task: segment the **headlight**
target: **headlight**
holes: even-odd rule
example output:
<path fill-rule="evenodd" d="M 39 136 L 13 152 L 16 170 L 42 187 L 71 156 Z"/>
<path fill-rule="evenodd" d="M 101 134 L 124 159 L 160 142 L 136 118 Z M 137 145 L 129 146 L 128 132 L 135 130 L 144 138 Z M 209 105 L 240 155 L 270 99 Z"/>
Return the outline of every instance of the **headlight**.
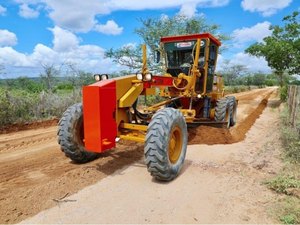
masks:
<path fill-rule="evenodd" d="M 96 74 L 95 73 L 94 78 L 96 81 L 108 80 L 109 79 L 108 74 Z"/>
<path fill-rule="evenodd" d="M 143 75 L 140 73 L 136 73 L 136 76 L 137 80 L 143 80 Z"/>
<path fill-rule="evenodd" d="M 144 80 L 147 81 L 151 81 L 152 79 L 152 74 L 150 73 L 146 74 L 145 73 Z"/>
<path fill-rule="evenodd" d="M 108 80 L 109 79 L 108 74 L 102 74 L 101 76 L 101 80 Z"/>
<path fill-rule="evenodd" d="M 100 81 L 101 79 L 101 75 L 100 74 L 96 74 L 95 73 L 94 78 L 96 81 Z"/>

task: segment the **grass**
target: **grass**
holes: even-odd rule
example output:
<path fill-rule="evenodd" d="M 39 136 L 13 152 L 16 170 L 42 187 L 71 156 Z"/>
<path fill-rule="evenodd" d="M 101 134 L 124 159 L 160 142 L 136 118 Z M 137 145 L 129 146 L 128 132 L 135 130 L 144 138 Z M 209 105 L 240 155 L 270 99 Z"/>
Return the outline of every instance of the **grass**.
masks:
<path fill-rule="evenodd" d="M 294 176 L 289 176 L 285 174 L 281 175 L 280 175 L 266 182 L 267 187 L 277 192 L 277 193 L 290 194 L 289 189 L 294 188 L 300 188 L 300 180 L 298 179 Z"/>
<path fill-rule="evenodd" d="M 284 224 L 300 224 L 300 198 L 299 194 L 300 188 L 300 164 L 291 164 L 287 162 L 280 174 L 264 183 L 268 186 L 267 187 L 281 195 L 276 201 L 273 205 L 271 211 L 271 215 L 279 221 Z M 294 190 L 298 190 L 298 194 L 295 194 Z"/>
<path fill-rule="evenodd" d="M 275 177 L 265 182 L 268 188 L 278 193 L 283 194 L 282 198 L 279 198 L 273 207 L 273 214 L 281 223 L 286 224 L 300 224 L 300 194 L 299 196 L 300 188 L 300 134 L 289 126 L 289 121 L 287 107 L 281 112 L 281 138 L 284 148 L 282 154 L 285 164 L 280 173 Z"/>
<path fill-rule="evenodd" d="M 285 147 L 284 153 L 285 159 L 291 162 L 295 163 L 300 164 L 300 134 L 296 130 L 291 127 L 289 123 L 289 119 L 287 107 L 285 107 L 281 114 L 281 122 L 282 126 L 281 131 L 281 137 L 283 144 Z"/>
<path fill-rule="evenodd" d="M 278 202 L 278 204 L 276 207 L 276 213 L 280 216 L 278 216 L 280 221 L 284 224 L 300 224 L 300 199 L 294 197 L 288 196 L 285 197 L 285 198 Z"/>

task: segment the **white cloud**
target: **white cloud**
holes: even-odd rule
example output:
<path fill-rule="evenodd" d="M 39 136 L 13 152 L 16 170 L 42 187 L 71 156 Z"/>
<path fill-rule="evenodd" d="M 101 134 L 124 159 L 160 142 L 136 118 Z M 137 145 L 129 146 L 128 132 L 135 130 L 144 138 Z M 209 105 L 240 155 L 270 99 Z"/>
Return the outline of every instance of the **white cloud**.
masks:
<path fill-rule="evenodd" d="M 271 70 L 267 63 L 267 61 L 262 57 L 258 57 L 252 56 L 248 54 L 241 52 L 235 55 L 231 61 L 231 63 L 237 64 L 241 64 L 246 66 L 246 69 L 247 67 L 249 71 L 258 72 L 260 71 L 265 72 L 271 72 Z"/>
<path fill-rule="evenodd" d="M 0 47 L 7 46 L 13 46 L 17 44 L 17 38 L 15 34 L 7 30 L 0 30 Z"/>
<path fill-rule="evenodd" d="M 189 18 L 193 17 L 197 12 L 197 7 L 196 3 L 186 3 L 188 4 L 184 4 L 182 5 L 180 10 L 178 14 L 181 15 L 183 15 Z"/>
<path fill-rule="evenodd" d="M 30 66 L 31 64 L 30 60 L 29 60 L 27 55 L 18 52 L 11 47 L 2 47 L 4 48 L 0 48 L 0 64 L 6 65 L 17 66 Z"/>
<path fill-rule="evenodd" d="M 39 66 L 39 64 L 44 64 L 49 65 L 59 63 L 59 53 L 56 52 L 52 49 L 42 44 L 37 44 L 34 49 L 32 54 L 28 57 L 31 62 L 32 66 Z"/>
<path fill-rule="evenodd" d="M 0 14 L 1 16 L 5 15 L 5 14 L 7 10 L 6 8 L 0 5 Z"/>
<path fill-rule="evenodd" d="M 156 9 L 173 8 L 177 7 L 181 7 L 182 5 L 193 4 L 197 5 L 199 7 L 216 7 L 223 6 L 229 3 L 229 0 L 171 0 L 167 1 L 157 0 L 148 1 L 134 0 L 109 0 L 111 1 L 106 1 L 107 3 L 108 8 L 112 11 L 119 10 L 137 10 Z"/>
<path fill-rule="evenodd" d="M 268 36 L 271 35 L 272 32 L 269 28 L 271 24 L 270 22 L 266 21 L 265 22 L 259 23 L 251 27 L 242 27 L 244 28 L 234 30 L 232 35 L 234 43 L 238 45 L 252 41 L 256 41 L 259 42 L 263 40 L 263 38 Z"/>
<path fill-rule="evenodd" d="M 73 31 L 82 32 L 87 32 L 91 30 L 95 26 L 97 22 L 95 18 L 96 14 L 108 14 L 109 12 L 108 8 L 104 5 L 106 1 L 93 0 L 89 0 L 88 3 L 84 1 L 70 0 L 63 0 L 65 1 L 57 0 L 44 0 L 47 4 L 47 6 L 50 12 L 49 17 L 54 21 L 56 25 Z"/>
<path fill-rule="evenodd" d="M 241 52 L 239 52 L 231 57 L 229 60 L 229 64 L 232 65 L 243 65 L 247 68 L 249 72 L 258 72 L 271 73 L 272 70 L 271 69 L 268 65 L 266 60 L 262 57 L 258 57 L 252 56 L 248 54 Z M 221 72 L 224 67 L 224 64 L 225 58 L 221 55 L 218 56 L 217 70 Z"/>
<path fill-rule="evenodd" d="M 102 33 L 109 35 L 118 35 L 122 33 L 123 29 L 123 27 L 119 27 L 118 24 L 114 23 L 116 22 L 112 20 L 108 20 L 106 24 L 100 24 L 96 25 L 94 29 L 99 32 Z"/>
<path fill-rule="evenodd" d="M 62 52 L 71 51 L 77 48 L 78 44 L 79 44 L 79 40 L 76 35 L 75 35 L 69 31 L 63 29 L 57 26 L 53 27 L 55 28 L 50 29 L 52 32 L 54 36 L 53 43 L 53 49 L 58 52 Z"/>
<path fill-rule="evenodd" d="M 104 58 L 105 50 L 99 46 L 93 45 L 81 45 L 77 36 L 68 31 L 56 26 L 56 27 L 48 30 L 51 30 L 53 34 L 53 47 L 46 46 L 42 44 L 37 44 L 31 54 L 24 54 L 17 51 L 10 46 L 0 48 L 0 64 L 4 64 L 6 68 L 9 68 L 8 76 L 11 77 L 15 75 L 14 72 L 18 75 L 22 75 L 37 76 L 42 70 L 41 65 L 59 65 L 67 63 L 74 64 L 78 68 L 85 71 L 103 73 L 110 73 L 117 69 L 117 67 L 110 59 Z M 20 67 L 25 71 L 21 73 Z"/>
<path fill-rule="evenodd" d="M 107 15 L 114 11 L 123 10 L 153 10 L 160 9 L 181 8 L 180 12 L 185 14 L 190 15 L 196 12 L 197 7 L 218 7 L 223 6 L 229 3 L 229 0 L 170 0 L 166 1 L 158 0 L 147 1 L 135 0 L 89 0 L 88 2 L 75 0 L 26 0 L 14 0 L 20 4 L 29 4 L 31 5 L 44 3 L 50 17 L 57 26 L 76 32 L 86 32 L 90 31 L 99 23 L 96 18 L 97 15 Z"/>
<path fill-rule="evenodd" d="M 293 1 L 291 0 L 243 0 L 241 3 L 242 8 L 247 11 L 253 12 L 257 12 L 262 13 L 262 15 L 266 17 L 275 14 L 277 11 L 286 7 Z"/>
<path fill-rule="evenodd" d="M 24 18 L 37 18 L 39 15 L 39 11 L 35 10 L 36 9 L 31 8 L 26 4 L 21 4 L 19 7 L 19 15 Z"/>

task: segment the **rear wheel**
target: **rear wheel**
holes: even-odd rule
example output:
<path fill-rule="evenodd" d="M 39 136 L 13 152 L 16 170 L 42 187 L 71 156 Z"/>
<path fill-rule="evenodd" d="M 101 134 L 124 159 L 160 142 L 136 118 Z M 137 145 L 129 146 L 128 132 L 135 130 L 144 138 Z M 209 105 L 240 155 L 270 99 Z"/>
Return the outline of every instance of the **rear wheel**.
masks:
<path fill-rule="evenodd" d="M 237 104 L 236 100 L 234 96 L 229 96 L 225 98 L 229 99 L 228 100 L 230 109 L 230 126 L 234 126 L 236 124 L 237 118 L 236 119 L 237 115 Z"/>
<path fill-rule="evenodd" d="M 83 126 L 83 113 L 82 104 L 78 103 L 71 106 L 65 111 L 62 117 L 59 122 L 58 127 L 58 142 L 60 145 L 62 150 L 65 154 L 68 157 L 72 160 L 77 163 L 84 163 L 92 160 L 96 158 L 98 154 L 96 153 L 90 152 L 85 149 L 83 141 L 84 137 Z"/>
<path fill-rule="evenodd" d="M 144 147 L 145 160 L 148 170 L 154 178 L 165 181 L 169 181 L 175 178 L 179 173 L 183 165 L 185 159 L 187 144 L 187 127 L 184 116 L 178 110 L 171 108 L 164 108 L 156 113 L 153 117 L 148 127 L 146 138 L 145 149 Z"/>
<path fill-rule="evenodd" d="M 229 100 L 226 98 L 222 98 L 216 101 L 215 111 L 214 118 L 216 122 L 225 122 L 226 129 L 230 127 L 230 109 Z"/>

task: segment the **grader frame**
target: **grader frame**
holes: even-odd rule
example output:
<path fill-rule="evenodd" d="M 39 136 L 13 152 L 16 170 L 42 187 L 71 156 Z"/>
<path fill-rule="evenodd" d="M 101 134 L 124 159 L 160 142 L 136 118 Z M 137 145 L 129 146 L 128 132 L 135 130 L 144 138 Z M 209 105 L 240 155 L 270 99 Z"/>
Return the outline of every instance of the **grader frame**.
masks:
<path fill-rule="evenodd" d="M 193 126 L 203 124 L 223 124 L 227 127 L 235 125 L 237 100 L 233 97 L 224 97 L 224 88 L 222 76 L 214 74 L 217 60 L 218 49 L 221 44 L 219 40 L 209 33 L 178 36 L 162 37 L 161 42 L 162 55 L 166 66 L 164 75 L 152 75 L 147 66 L 146 45 L 143 46 L 143 63 L 141 71 L 136 74 L 110 79 L 105 79 L 88 86 L 83 87 L 83 102 L 69 108 L 65 113 L 59 123 L 58 141 L 66 155 L 76 162 L 85 162 L 95 158 L 98 154 L 116 146 L 116 138 L 139 142 L 145 142 L 145 159 L 148 169 L 152 176 L 160 180 L 173 180 L 178 174 L 184 161 L 187 144 L 187 125 Z M 139 96 L 158 95 L 165 99 L 158 103 L 145 108 L 141 112 L 138 108 L 137 103 Z M 95 76 L 100 79 L 100 75 Z"/>

